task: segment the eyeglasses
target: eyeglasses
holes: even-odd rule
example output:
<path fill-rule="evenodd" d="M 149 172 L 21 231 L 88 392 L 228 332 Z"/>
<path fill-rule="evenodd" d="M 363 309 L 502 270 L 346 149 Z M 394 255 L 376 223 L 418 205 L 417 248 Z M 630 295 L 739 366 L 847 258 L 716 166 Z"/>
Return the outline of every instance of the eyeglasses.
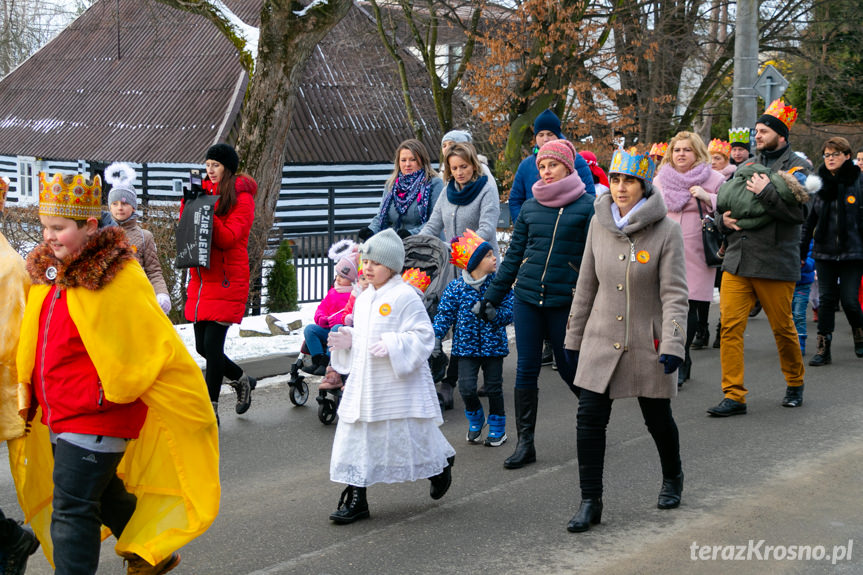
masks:
<path fill-rule="evenodd" d="M 838 158 L 844 155 L 842 152 L 836 152 L 828 153 L 824 153 L 823 156 L 824 159 L 837 158 Z"/>

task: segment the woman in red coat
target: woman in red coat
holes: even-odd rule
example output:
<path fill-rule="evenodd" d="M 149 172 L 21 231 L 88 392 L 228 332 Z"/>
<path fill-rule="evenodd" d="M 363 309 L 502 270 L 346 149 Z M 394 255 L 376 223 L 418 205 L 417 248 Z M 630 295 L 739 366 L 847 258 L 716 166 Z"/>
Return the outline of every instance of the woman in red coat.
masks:
<path fill-rule="evenodd" d="M 256 381 L 225 355 L 224 344 L 228 328 L 232 323 L 240 323 L 244 314 L 249 291 L 248 239 L 254 216 L 256 183 L 250 176 L 238 173 L 239 157 L 232 146 L 222 143 L 209 147 L 206 156 L 206 178 L 203 183 L 204 192 L 220 196 L 216 204 L 210 262 L 209 268 L 191 267 L 184 318 L 194 323 L 196 351 L 206 359 L 206 382 L 214 409 L 218 415 L 218 403 L 223 377 L 227 378 L 237 394 L 236 413 L 241 414 L 248 410 Z"/>

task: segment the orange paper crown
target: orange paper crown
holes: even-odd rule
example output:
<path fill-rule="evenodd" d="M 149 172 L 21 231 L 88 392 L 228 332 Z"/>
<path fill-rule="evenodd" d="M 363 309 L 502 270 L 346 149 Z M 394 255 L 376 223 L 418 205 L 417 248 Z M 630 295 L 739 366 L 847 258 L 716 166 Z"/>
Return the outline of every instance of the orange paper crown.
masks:
<path fill-rule="evenodd" d="M 797 117 L 797 110 L 790 105 L 786 105 L 781 98 L 773 101 L 764 113 L 777 118 L 790 130 L 796 121 Z"/>
<path fill-rule="evenodd" d="M 60 173 L 55 174 L 52 179 L 47 180 L 44 172 L 39 173 L 40 186 L 39 215 L 64 217 L 76 220 L 83 220 L 93 217 L 97 219 L 101 217 L 101 179 L 97 174 L 91 181 L 80 174 L 66 176 L 72 180 L 68 184 L 64 179 L 64 175 Z"/>
<path fill-rule="evenodd" d="M 3 211 L 9 187 L 9 180 L 5 177 L 0 177 L 0 211 Z"/>
<path fill-rule="evenodd" d="M 726 158 L 730 156 L 730 151 L 731 147 L 730 142 L 724 141 L 720 139 L 712 139 L 708 146 L 708 153 L 710 154 L 717 153 L 721 154 L 726 157 Z"/>
<path fill-rule="evenodd" d="M 653 156 L 657 156 L 664 157 L 667 151 L 668 146 L 668 142 L 661 142 L 657 143 L 653 143 L 647 155 Z"/>
<path fill-rule="evenodd" d="M 466 229 L 465 233 L 452 242 L 451 247 L 451 263 L 462 269 L 467 269 L 470 258 L 479 246 L 486 241 L 472 230 Z"/>
<path fill-rule="evenodd" d="M 408 268 L 402 275 L 402 280 L 407 283 L 419 289 L 423 292 L 428 288 L 431 282 L 431 278 L 424 272 L 418 268 Z"/>

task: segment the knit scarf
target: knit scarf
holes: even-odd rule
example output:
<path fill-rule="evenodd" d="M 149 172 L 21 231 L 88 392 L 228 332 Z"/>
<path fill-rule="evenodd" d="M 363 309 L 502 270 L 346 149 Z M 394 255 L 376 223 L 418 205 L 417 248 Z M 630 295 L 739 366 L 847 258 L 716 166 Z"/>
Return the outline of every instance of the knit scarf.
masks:
<path fill-rule="evenodd" d="M 475 180 L 469 182 L 459 190 L 454 178 L 451 178 L 448 183 L 446 192 L 448 201 L 453 204 L 462 206 L 470 204 L 476 198 L 479 193 L 485 186 L 488 180 L 488 176 L 483 176 Z"/>
<path fill-rule="evenodd" d="M 585 193 L 585 185 L 576 171 L 562 179 L 548 184 L 540 180 L 533 184 L 532 190 L 534 198 L 542 205 L 548 207 L 556 208 L 568 205 L 574 202 Z"/>
<path fill-rule="evenodd" d="M 380 214 L 381 228 L 384 229 L 390 226 L 388 212 L 391 204 L 394 204 L 399 218 L 392 227 L 396 230 L 400 228 L 402 218 L 415 201 L 418 205 L 418 209 L 421 221 L 423 224 L 428 220 L 431 191 L 431 181 L 426 181 L 425 170 L 421 169 L 410 174 L 399 174 L 394 183 L 391 192 L 387 195 L 382 203 Z"/>
<path fill-rule="evenodd" d="M 846 198 L 846 189 L 853 187 L 854 183 L 860 176 L 860 169 L 849 159 L 840 168 L 835 175 L 823 165 L 819 167 L 819 175 L 824 183 L 818 194 L 821 200 L 821 204 L 814 236 L 815 241 L 820 251 L 836 254 L 842 254 L 847 246 L 849 222 L 853 223 L 858 216 L 858 202 L 849 203 Z"/>
<path fill-rule="evenodd" d="M 709 178 L 712 172 L 711 166 L 706 163 L 699 163 L 684 173 L 680 173 L 669 163 L 661 167 L 656 177 L 660 182 L 662 195 L 669 212 L 681 212 L 685 206 L 693 197 L 690 191 L 691 186 L 702 185 Z"/>

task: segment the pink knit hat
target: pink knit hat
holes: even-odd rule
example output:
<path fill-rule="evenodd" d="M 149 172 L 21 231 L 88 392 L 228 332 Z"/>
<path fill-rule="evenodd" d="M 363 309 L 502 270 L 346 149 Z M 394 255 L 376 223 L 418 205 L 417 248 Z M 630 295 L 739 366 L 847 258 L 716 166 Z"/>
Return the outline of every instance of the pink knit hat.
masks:
<path fill-rule="evenodd" d="M 560 139 L 549 141 L 543 145 L 537 154 L 536 161 L 537 169 L 541 160 L 549 158 L 553 159 L 563 164 L 567 167 L 569 175 L 575 171 L 574 164 L 576 150 L 573 144 L 567 140 Z"/>

